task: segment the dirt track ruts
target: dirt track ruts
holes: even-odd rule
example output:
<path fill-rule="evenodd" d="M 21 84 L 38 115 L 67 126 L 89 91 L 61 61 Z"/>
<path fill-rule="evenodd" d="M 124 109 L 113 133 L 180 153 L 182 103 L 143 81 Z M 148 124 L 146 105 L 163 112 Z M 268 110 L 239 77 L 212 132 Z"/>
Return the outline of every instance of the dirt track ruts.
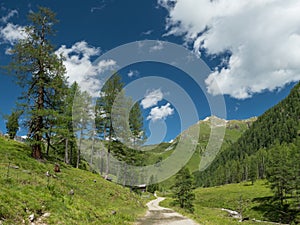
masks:
<path fill-rule="evenodd" d="M 158 198 L 147 203 L 148 210 L 146 214 L 143 218 L 139 219 L 137 223 L 134 224 L 137 225 L 198 225 L 198 223 L 197 223 L 192 220 L 187 218 L 171 209 L 159 206 L 159 203 L 165 199 L 166 198 L 160 197 L 158 197 Z"/>

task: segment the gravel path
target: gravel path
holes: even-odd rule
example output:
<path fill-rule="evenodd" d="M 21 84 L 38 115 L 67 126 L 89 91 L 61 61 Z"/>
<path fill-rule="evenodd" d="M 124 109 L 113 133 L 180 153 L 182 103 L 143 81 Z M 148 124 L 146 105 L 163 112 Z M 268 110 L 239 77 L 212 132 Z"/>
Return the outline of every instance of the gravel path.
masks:
<path fill-rule="evenodd" d="M 160 207 L 158 204 L 166 198 L 159 197 L 158 198 L 147 203 L 148 209 L 148 210 L 144 218 L 140 219 L 135 225 L 198 225 L 197 223 L 192 220 L 187 218 L 171 209 L 167 208 Z"/>

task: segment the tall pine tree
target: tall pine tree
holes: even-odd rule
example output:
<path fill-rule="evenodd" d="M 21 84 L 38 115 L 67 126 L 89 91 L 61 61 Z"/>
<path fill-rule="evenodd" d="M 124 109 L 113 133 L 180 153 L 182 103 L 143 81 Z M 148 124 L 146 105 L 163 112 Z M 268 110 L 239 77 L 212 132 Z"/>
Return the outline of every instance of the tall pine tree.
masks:
<path fill-rule="evenodd" d="M 96 127 L 97 131 L 103 139 L 108 141 L 106 165 L 106 175 L 110 174 L 109 173 L 110 161 L 110 156 L 112 147 L 112 143 L 114 135 L 113 123 L 112 112 L 112 108 L 116 98 L 122 89 L 124 84 L 121 81 L 121 77 L 117 74 L 115 74 L 107 81 L 101 91 L 101 95 L 96 103 Z"/>
<path fill-rule="evenodd" d="M 25 27 L 26 38 L 21 40 L 15 45 L 11 51 L 12 57 L 12 61 L 8 67 L 8 70 L 16 76 L 19 85 L 24 88 L 23 99 L 25 101 L 23 105 L 24 113 L 28 116 L 27 123 L 32 150 L 32 156 L 37 159 L 41 159 L 42 155 L 43 141 L 46 135 L 48 126 L 47 122 L 47 118 L 50 118 L 56 108 L 56 104 L 58 100 L 63 97 L 66 82 L 64 77 L 65 69 L 62 62 L 62 58 L 58 56 L 54 53 L 54 48 L 49 39 L 51 35 L 54 35 L 53 25 L 57 23 L 55 15 L 50 9 L 46 8 L 40 7 L 38 12 L 29 12 L 29 18 L 30 25 Z"/>

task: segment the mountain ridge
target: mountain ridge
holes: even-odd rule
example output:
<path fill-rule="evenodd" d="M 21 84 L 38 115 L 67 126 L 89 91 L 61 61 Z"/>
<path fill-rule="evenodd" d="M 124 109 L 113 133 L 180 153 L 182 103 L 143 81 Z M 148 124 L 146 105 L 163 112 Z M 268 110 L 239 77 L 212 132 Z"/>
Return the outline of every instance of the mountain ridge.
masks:
<path fill-rule="evenodd" d="M 299 139 L 300 133 L 300 83 L 297 83 L 288 96 L 276 105 L 269 109 L 255 120 L 251 126 L 240 136 L 236 142 L 220 153 L 208 169 L 208 170 L 202 173 L 197 173 L 197 182 L 200 186 L 204 185 L 207 186 L 224 184 L 224 180 L 219 182 L 215 181 L 211 183 L 206 177 L 210 174 L 210 176 L 217 176 L 218 171 L 226 167 L 231 167 L 229 163 L 238 164 L 242 164 L 249 157 L 253 155 L 260 154 L 266 155 L 269 148 L 277 142 L 282 143 L 292 143 Z M 234 181 L 239 183 L 240 179 L 233 178 L 226 181 L 226 183 Z M 237 168 L 231 168 L 232 171 L 239 173 Z M 262 174 L 257 177 L 260 178 L 266 176 Z M 245 179 L 249 176 L 243 176 L 241 180 Z"/>

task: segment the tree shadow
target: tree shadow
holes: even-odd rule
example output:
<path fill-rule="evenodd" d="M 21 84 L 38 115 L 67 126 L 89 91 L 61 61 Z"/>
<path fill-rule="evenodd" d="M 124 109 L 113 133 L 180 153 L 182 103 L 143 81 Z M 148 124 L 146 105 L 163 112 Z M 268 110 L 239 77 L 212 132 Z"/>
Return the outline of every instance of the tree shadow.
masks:
<path fill-rule="evenodd" d="M 253 210 L 258 211 L 262 213 L 264 218 L 269 221 L 282 223 L 289 224 L 292 220 L 293 222 L 299 213 L 299 210 L 292 209 L 289 204 L 280 205 L 278 199 L 275 198 L 271 196 L 267 197 L 254 198 L 251 202 L 256 202 L 260 204 L 257 206 L 252 207 Z"/>

